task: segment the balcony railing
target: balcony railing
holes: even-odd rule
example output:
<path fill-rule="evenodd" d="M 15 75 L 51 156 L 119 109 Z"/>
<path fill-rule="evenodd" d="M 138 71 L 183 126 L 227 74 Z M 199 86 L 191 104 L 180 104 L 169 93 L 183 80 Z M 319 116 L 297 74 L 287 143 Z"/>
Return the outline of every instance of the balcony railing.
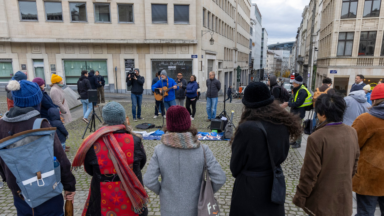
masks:
<path fill-rule="evenodd" d="M 297 58 L 297 62 L 300 64 L 303 64 L 304 62 L 304 58 L 300 56 L 300 57 Z"/>
<path fill-rule="evenodd" d="M 356 58 L 350 57 L 339 57 L 335 58 L 327 58 L 319 59 L 317 60 L 319 68 L 320 67 L 326 67 L 331 65 L 334 66 L 372 66 L 370 67 L 384 66 L 384 57 L 360 57 Z"/>

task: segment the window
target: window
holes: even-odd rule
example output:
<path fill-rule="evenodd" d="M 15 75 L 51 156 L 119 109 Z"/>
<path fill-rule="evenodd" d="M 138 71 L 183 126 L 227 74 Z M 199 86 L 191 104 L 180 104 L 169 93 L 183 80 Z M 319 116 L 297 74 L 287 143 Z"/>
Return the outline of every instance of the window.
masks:
<path fill-rule="evenodd" d="M 19 1 L 19 7 L 21 19 L 23 21 L 36 21 L 38 20 L 36 2 L 34 1 Z"/>
<path fill-rule="evenodd" d="M 364 11 L 363 17 L 378 17 L 380 13 L 380 4 L 381 0 L 365 0 Z"/>
<path fill-rule="evenodd" d="M 177 24 L 189 24 L 189 5 L 174 5 L 174 23 Z"/>
<path fill-rule="evenodd" d="M 110 5 L 108 4 L 94 4 L 95 16 L 95 22 L 110 22 Z"/>
<path fill-rule="evenodd" d="M 383 35 L 383 39 L 381 52 L 381 56 L 384 56 L 384 37 Z"/>
<path fill-rule="evenodd" d="M 350 32 L 346 33 L 339 33 L 338 47 L 337 54 L 339 56 L 351 56 L 352 54 L 353 42 L 354 36 L 354 32 Z"/>
<path fill-rule="evenodd" d="M 360 43 L 358 56 L 372 56 L 374 55 L 374 51 L 376 39 L 376 36 L 377 32 L 376 31 L 372 32 L 361 32 Z"/>
<path fill-rule="evenodd" d="M 87 3 L 81 2 L 77 2 L 75 3 L 69 3 L 71 16 L 71 21 L 74 22 L 87 22 L 86 4 Z"/>
<path fill-rule="evenodd" d="M 61 21 L 63 20 L 62 11 L 62 6 L 61 2 L 44 2 L 45 6 L 46 20 L 49 21 Z"/>
<path fill-rule="evenodd" d="M 133 23 L 134 21 L 133 9 L 133 5 L 131 4 L 118 4 L 118 12 L 119 22 L 122 23 Z"/>
<path fill-rule="evenodd" d="M 207 10 L 203 9 L 203 26 L 206 27 L 206 11 Z"/>
<path fill-rule="evenodd" d="M 357 8 L 358 0 L 343 0 L 342 9 L 341 18 L 356 18 Z"/>
<path fill-rule="evenodd" d="M 167 23 L 167 5 L 165 4 L 152 4 L 152 23 Z"/>
<path fill-rule="evenodd" d="M 211 25 L 210 21 L 211 19 L 210 18 L 211 14 L 212 13 L 208 12 L 208 21 L 207 19 L 208 23 L 207 25 L 208 29 L 211 29 Z"/>

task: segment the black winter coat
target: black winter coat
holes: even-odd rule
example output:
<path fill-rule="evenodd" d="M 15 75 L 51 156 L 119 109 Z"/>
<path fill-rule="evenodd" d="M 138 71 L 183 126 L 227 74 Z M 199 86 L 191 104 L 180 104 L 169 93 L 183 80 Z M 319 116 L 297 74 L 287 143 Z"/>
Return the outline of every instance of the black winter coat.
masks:
<path fill-rule="evenodd" d="M 271 96 L 272 95 L 273 95 L 275 99 L 276 101 L 277 99 L 280 103 L 282 101 L 281 98 L 281 88 L 276 82 L 276 84 L 270 87 Z"/>
<path fill-rule="evenodd" d="M 92 89 L 89 79 L 85 76 L 83 76 L 78 80 L 77 85 L 77 89 L 81 99 L 85 100 L 88 99 L 88 90 L 91 89 Z"/>
<path fill-rule="evenodd" d="M 99 75 L 94 77 L 96 77 L 96 84 L 97 88 L 100 88 L 105 86 L 105 80 L 103 76 Z M 101 85 L 100 83 L 101 81 Z"/>
<path fill-rule="evenodd" d="M 214 78 L 213 80 L 209 79 L 206 80 L 207 91 L 207 95 L 205 95 L 209 98 L 217 98 L 218 96 L 218 94 L 221 88 L 221 84 L 220 81 Z"/>
<path fill-rule="evenodd" d="M 296 102 L 294 102 L 295 97 L 296 93 L 301 87 L 301 85 L 298 87 L 293 89 L 293 93 L 289 100 L 288 105 L 291 109 L 291 113 L 295 114 L 299 114 L 300 118 L 304 120 L 306 109 L 305 107 L 301 107 L 300 109 L 300 106 L 304 104 L 305 100 L 308 96 L 306 90 L 302 89 L 299 91 L 298 96 Z"/>
<path fill-rule="evenodd" d="M 52 108 L 48 110 L 48 119 L 52 127 L 56 127 L 56 133 L 58 136 L 61 143 L 65 143 L 69 133 L 68 132 L 62 122 L 60 118 L 60 114 L 59 109 L 55 108 Z"/>
<path fill-rule="evenodd" d="M 273 178 L 273 174 L 262 177 L 256 177 L 244 174 L 244 172 L 259 172 L 272 171 L 270 160 L 270 156 L 268 152 L 267 143 L 265 136 L 259 127 L 252 121 L 247 121 L 239 126 L 232 145 L 232 155 L 230 163 L 230 167 L 233 177 L 236 178 L 232 195 L 232 200 L 230 212 L 230 216 L 281 216 L 285 215 L 284 205 L 279 205 L 271 202 L 271 195 Z M 272 153 L 272 157 L 276 166 L 280 166 L 287 158 L 289 150 L 289 132 L 287 126 L 274 124 L 262 121 L 262 123 L 265 128 Z"/>
<path fill-rule="evenodd" d="M 46 118 L 47 119 L 49 118 L 48 111 L 51 108 L 58 108 L 58 106 L 54 104 L 52 100 L 48 94 L 46 93 L 48 92 L 43 91 L 43 98 L 41 102 L 41 106 L 40 113 L 42 118 Z"/>
<path fill-rule="evenodd" d="M 114 181 L 112 180 L 106 180 L 105 175 L 101 175 L 100 167 L 98 161 L 96 153 L 93 147 L 89 149 L 86 155 L 84 163 L 84 168 L 87 173 L 93 177 L 91 183 L 91 195 L 90 200 L 94 201 L 91 206 L 89 206 L 88 210 L 86 215 L 101 215 L 101 208 L 100 204 L 101 204 L 100 184 L 103 180 L 106 181 Z M 144 147 L 140 138 L 133 135 L 134 143 L 134 153 L 133 151 L 134 156 L 133 171 L 143 186 L 142 174 L 141 171 L 144 167 L 146 163 L 147 159 L 146 154 Z M 114 134 L 122 134 L 127 133 L 125 130 L 115 131 Z M 148 213 L 148 211 L 146 208 L 145 211 L 139 216 L 146 216 Z"/>
<path fill-rule="evenodd" d="M 175 92 L 176 99 L 185 99 L 186 95 L 185 97 L 185 91 L 187 87 L 187 81 L 185 79 L 181 79 L 180 81 L 177 79 L 175 79 L 175 80 L 177 84 L 182 83 L 182 87 L 181 87 L 177 90 Z"/>
<path fill-rule="evenodd" d="M 130 81 L 128 77 L 127 76 L 126 81 L 128 86 L 132 86 L 131 93 L 138 95 L 144 94 L 143 93 L 144 89 L 143 88 L 144 82 L 145 84 L 145 79 L 144 77 L 139 75 L 138 77 L 137 75 L 137 80 L 133 79 L 133 77 Z"/>
<path fill-rule="evenodd" d="M 94 76 L 94 72 L 90 72 L 89 74 L 88 72 L 88 79 L 90 83 L 91 87 L 91 89 L 97 89 L 97 79 L 95 75 Z"/>

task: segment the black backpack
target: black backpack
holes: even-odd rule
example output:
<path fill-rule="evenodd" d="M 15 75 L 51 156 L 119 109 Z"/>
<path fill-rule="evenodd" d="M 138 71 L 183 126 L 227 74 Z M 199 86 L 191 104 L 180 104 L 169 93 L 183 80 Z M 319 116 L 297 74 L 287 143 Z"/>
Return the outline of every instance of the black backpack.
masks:
<path fill-rule="evenodd" d="M 273 94 L 273 92 L 275 88 L 279 88 L 280 90 L 280 96 L 279 100 L 282 102 L 288 102 L 290 97 L 290 96 L 287 90 L 284 88 L 280 86 L 277 85 L 273 87 L 271 91 L 272 96 Z"/>
<path fill-rule="evenodd" d="M 137 129 L 145 130 L 153 128 L 155 128 L 155 125 L 153 124 L 147 123 L 143 123 L 136 126 Z"/>

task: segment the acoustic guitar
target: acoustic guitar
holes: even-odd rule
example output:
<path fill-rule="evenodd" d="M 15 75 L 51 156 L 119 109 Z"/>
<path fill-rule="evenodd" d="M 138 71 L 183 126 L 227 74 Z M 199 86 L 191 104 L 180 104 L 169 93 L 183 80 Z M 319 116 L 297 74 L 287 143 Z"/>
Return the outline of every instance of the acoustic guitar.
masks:
<path fill-rule="evenodd" d="M 154 96 L 157 102 L 158 101 L 162 101 L 164 96 L 164 98 L 168 96 L 168 92 L 173 89 L 173 85 L 171 88 L 169 88 L 165 86 L 166 87 L 160 88 L 155 89 Z M 176 85 L 180 87 L 182 86 L 182 83 L 180 83 L 178 84 Z"/>

